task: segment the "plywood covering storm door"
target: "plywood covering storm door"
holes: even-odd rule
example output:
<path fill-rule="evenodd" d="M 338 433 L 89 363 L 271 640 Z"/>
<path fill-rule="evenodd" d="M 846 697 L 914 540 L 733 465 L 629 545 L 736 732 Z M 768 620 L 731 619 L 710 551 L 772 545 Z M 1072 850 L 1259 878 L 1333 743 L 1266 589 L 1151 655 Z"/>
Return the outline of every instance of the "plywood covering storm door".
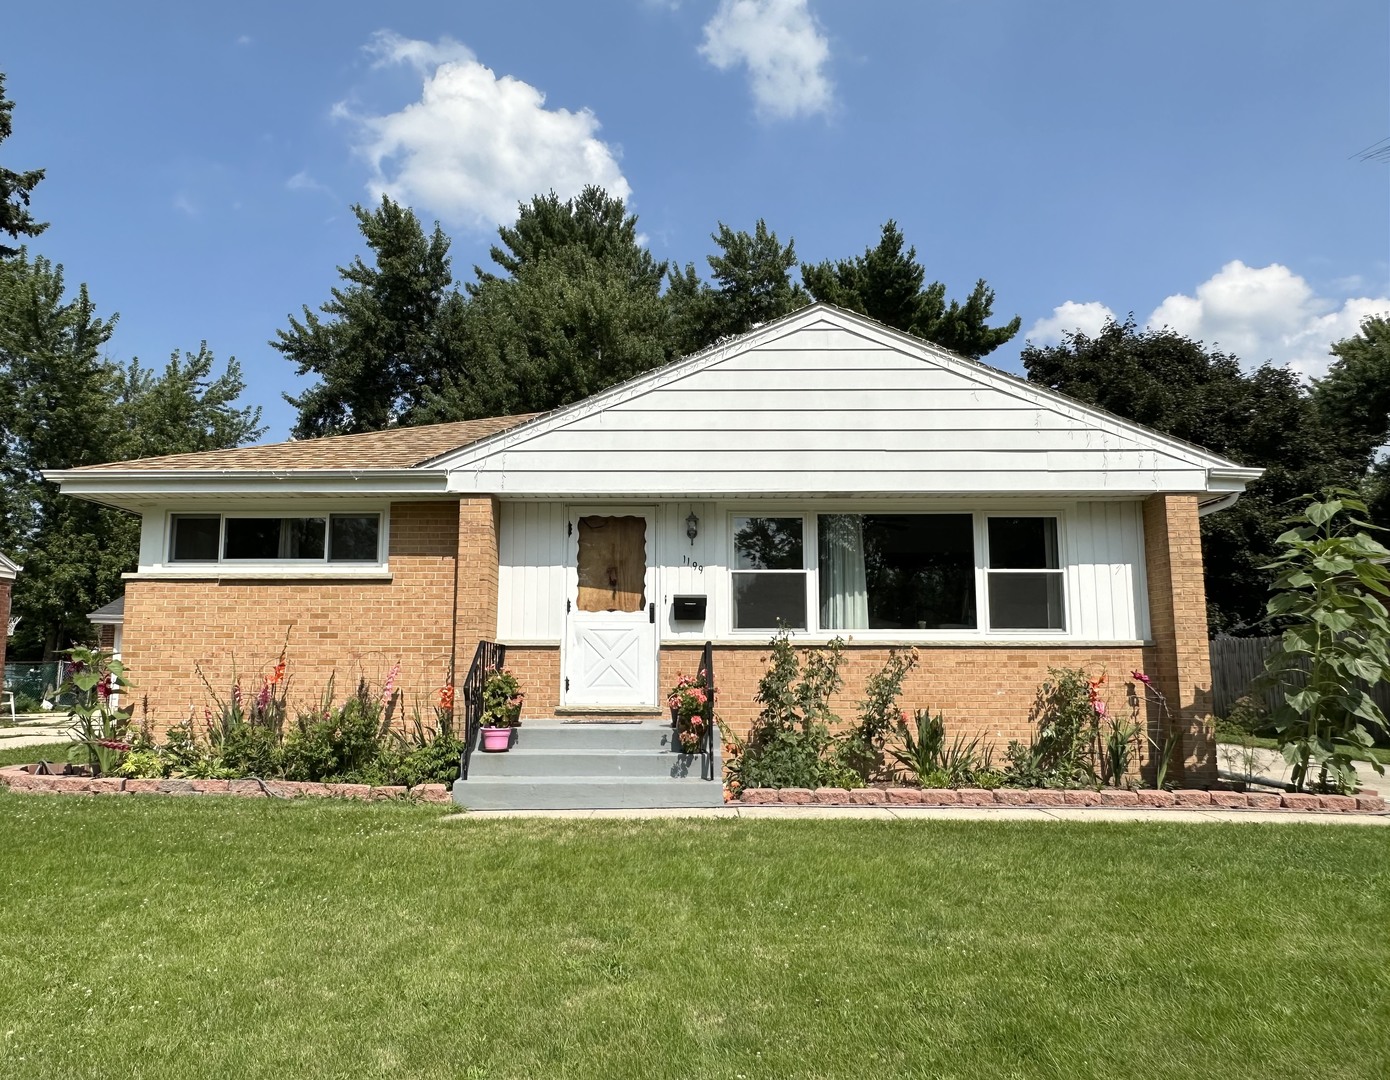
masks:
<path fill-rule="evenodd" d="M 568 516 L 569 560 L 567 570 L 566 629 L 564 638 L 562 704 L 576 706 L 657 706 L 656 669 L 657 653 L 655 543 L 655 511 L 650 508 L 572 509 Z"/>

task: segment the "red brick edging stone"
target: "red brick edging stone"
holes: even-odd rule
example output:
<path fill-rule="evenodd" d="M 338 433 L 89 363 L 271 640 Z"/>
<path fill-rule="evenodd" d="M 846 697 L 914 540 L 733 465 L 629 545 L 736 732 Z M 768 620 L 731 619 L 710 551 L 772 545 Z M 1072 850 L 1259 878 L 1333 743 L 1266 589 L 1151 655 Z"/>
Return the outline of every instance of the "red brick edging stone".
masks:
<path fill-rule="evenodd" d="M 1182 789 L 1176 791 L 1115 789 L 1089 790 L 1019 789 L 968 789 L 872 788 L 851 789 L 757 788 L 744 791 L 738 801 L 750 806 L 824 805 L 829 806 L 877 805 L 900 806 L 995 806 L 1033 808 L 1126 807 L 1184 809 L 1278 809 L 1332 813 L 1385 813 L 1386 800 L 1378 795 L 1349 796 L 1304 794 L 1252 793 L 1220 790 Z"/>
<path fill-rule="evenodd" d="M 0 784 L 15 792 L 94 795 L 151 794 L 182 796 L 226 795 L 254 798 L 275 797 L 332 797 L 371 801 L 406 800 L 428 803 L 449 803 L 451 798 L 447 784 L 427 784 L 409 788 L 402 786 L 373 786 L 362 784 L 332 784 L 270 780 L 262 782 L 253 779 L 225 780 L 92 778 L 88 777 L 36 775 L 26 772 L 22 765 L 0 768 Z"/>

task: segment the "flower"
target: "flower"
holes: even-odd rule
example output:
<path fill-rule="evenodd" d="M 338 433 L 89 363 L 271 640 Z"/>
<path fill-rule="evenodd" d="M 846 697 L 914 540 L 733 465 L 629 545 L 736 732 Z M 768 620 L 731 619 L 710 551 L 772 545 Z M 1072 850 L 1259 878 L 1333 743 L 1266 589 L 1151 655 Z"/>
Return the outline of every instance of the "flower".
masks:
<path fill-rule="evenodd" d="M 382 704 L 384 708 L 391 700 L 395 693 L 395 688 L 401 665 L 398 660 L 390 670 L 382 694 Z"/>
<path fill-rule="evenodd" d="M 285 654 L 283 650 L 276 664 L 268 681 L 270 685 L 275 685 L 281 682 L 285 676 L 286 666 Z"/>
<path fill-rule="evenodd" d="M 443 711 L 449 711 L 454 708 L 455 694 L 455 687 L 451 684 L 447 684 L 439 689 L 438 704 L 438 708 Z"/>
<path fill-rule="evenodd" d="M 270 681 L 266 679 L 257 697 L 256 706 L 259 712 L 265 712 L 269 706 L 272 694 Z"/>
<path fill-rule="evenodd" d="M 1106 702 L 1097 698 L 1092 702 L 1094 710 L 1099 717 L 1104 718 L 1108 715 L 1108 708 Z"/>
<path fill-rule="evenodd" d="M 1148 675 L 1138 670 L 1131 671 L 1131 676 L 1133 679 L 1146 685 L 1150 684 L 1152 680 Z"/>

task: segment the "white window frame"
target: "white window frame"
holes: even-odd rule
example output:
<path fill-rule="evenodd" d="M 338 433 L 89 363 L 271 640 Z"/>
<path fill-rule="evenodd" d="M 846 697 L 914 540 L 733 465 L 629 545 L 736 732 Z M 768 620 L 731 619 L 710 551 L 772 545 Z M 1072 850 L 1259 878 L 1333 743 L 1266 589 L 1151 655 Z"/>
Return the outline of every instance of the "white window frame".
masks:
<path fill-rule="evenodd" d="M 725 516 L 725 536 L 727 576 L 727 616 L 729 632 L 732 637 L 764 639 L 778 628 L 739 628 L 735 626 L 734 579 L 736 575 L 746 573 L 769 574 L 799 574 L 803 576 L 807 626 L 803 628 L 787 628 L 791 634 L 813 635 L 818 633 L 817 587 L 811 567 L 818 564 L 814 524 L 816 511 L 803 509 L 759 508 L 750 509 L 742 508 L 729 510 Z M 737 556 L 734 521 L 746 517 L 795 518 L 802 520 L 803 567 L 799 570 L 737 570 Z"/>
<path fill-rule="evenodd" d="M 241 509 L 209 508 L 183 508 L 165 511 L 160 569 L 171 572 L 206 573 L 214 570 L 219 574 L 278 572 L 283 573 L 343 574 L 381 572 L 388 564 L 390 523 L 389 506 L 336 506 L 319 510 L 307 510 L 302 505 L 293 507 Z M 308 518 L 321 517 L 325 519 L 325 556 L 318 559 L 232 559 L 224 558 L 227 518 Z M 375 516 L 378 520 L 377 554 L 374 560 L 330 560 L 331 518 L 335 516 Z M 214 560 L 177 560 L 173 559 L 174 521 L 175 517 L 215 517 L 219 518 L 218 541 L 218 557 Z"/>
<path fill-rule="evenodd" d="M 773 629 L 739 629 L 734 626 L 733 575 L 740 572 L 801 573 L 806 577 L 807 629 L 790 631 L 791 636 L 813 641 L 838 637 L 904 643 L 1035 640 L 1072 637 L 1076 617 L 1072 609 L 1070 545 L 1067 510 L 1063 508 L 1028 505 L 987 509 L 951 502 L 925 507 L 883 503 L 876 501 L 845 504 L 834 501 L 795 505 L 777 502 L 766 506 L 735 502 L 723 507 L 725 565 L 722 606 L 726 612 L 718 632 L 732 640 L 765 640 Z M 975 629 L 863 630 L 826 629 L 820 625 L 818 519 L 819 515 L 853 513 L 913 516 L 970 515 L 973 525 L 977 625 Z M 994 628 L 989 621 L 989 574 L 993 572 L 1055 573 L 1061 576 L 1064 629 L 1022 629 Z M 735 571 L 734 519 L 743 517 L 796 517 L 803 520 L 803 571 Z M 993 517 L 1008 518 L 1030 517 L 1051 518 L 1056 522 L 1059 566 L 1058 570 L 990 571 L 988 549 L 988 520 Z"/>
<path fill-rule="evenodd" d="M 979 580 L 979 619 L 982 631 L 994 637 L 1062 637 L 1070 635 L 1072 620 L 1068 582 L 1069 563 L 1065 515 L 1061 510 L 1010 510 L 977 512 L 977 560 Z M 1064 625 L 1060 628 L 995 628 L 990 617 L 990 603 L 989 588 L 991 574 L 1056 574 L 1061 583 L 1061 609 Z M 1052 518 L 1055 523 L 1058 568 L 992 568 L 990 560 L 988 522 L 995 518 Z"/>

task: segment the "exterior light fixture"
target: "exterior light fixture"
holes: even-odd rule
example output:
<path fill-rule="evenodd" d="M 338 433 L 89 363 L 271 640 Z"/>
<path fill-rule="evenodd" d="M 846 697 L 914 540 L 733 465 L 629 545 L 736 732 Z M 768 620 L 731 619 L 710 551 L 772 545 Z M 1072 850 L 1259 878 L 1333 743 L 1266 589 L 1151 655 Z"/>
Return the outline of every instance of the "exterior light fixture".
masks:
<path fill-rule="evenodd" d="M 699 531 L 699 520 L 696 514 L 692 510 L 685 520 L 686 528 L 686 535 L 690 539 L 692 547 Z"/>

